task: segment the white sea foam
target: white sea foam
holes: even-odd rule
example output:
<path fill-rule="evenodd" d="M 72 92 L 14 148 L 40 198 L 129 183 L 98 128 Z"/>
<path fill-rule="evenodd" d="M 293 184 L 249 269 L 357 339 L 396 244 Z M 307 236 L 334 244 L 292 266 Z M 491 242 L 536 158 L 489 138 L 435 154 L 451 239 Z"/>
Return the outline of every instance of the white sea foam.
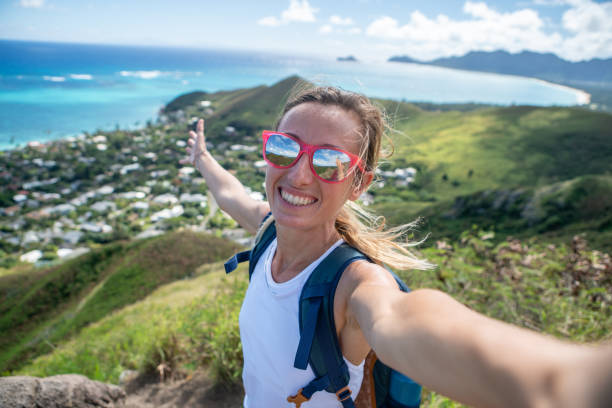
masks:
<path fill-rule="evenodd" d="M 92 80 L 93 78 L 93 76 L 89 74 L 69 74 L 70 78 L 76 80 Z"/>
<path fill-rule="evenodd" d="M 43 76 L 43 78 L 45 81 L 58 82 L 63 82 L 67 79 L 65 77 L 61 76 L 46 76 L 47 75 Z"/>
<path fill-rule="evenodd" d="M 125 71 L 125 70 L 120 72 L 120 75 L 124 77 L 137 77 L 143 79 L 153 79 L 158 77 L 162 75 L 163 74 L 162 72 L 158 70 L 148 71 Z"/>

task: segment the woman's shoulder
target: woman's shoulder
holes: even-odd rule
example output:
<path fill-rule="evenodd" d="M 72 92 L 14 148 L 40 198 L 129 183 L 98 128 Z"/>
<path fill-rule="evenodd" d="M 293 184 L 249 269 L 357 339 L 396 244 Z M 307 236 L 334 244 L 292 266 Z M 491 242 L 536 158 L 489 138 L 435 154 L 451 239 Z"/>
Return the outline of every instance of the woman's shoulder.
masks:
<path fill-rule="evenodd" d="M 350 295 L 355 289 L 361 285 L 375 285 L 399 289 L 397 283 L 392 275 L 387 269 L 380 265 L 366 260 L 358 260 L 349 265 L 344 272 L 338 284 L 338 291 Z"/>

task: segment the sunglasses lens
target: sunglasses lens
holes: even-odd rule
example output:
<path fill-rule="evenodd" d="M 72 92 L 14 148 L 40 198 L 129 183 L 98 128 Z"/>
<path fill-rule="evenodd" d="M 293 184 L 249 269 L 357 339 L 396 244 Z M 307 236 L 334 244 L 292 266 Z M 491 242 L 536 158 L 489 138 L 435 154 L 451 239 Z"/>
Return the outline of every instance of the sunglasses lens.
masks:
<path fill-rule="evenodd" d="M 265 147 L 265 156 L 268 161 L 275 165 L 285 167 L 292 164 L 300 152 L 300 147 L 297 142 L 285 136 L 278 134 L 271 134 L 268 138 Z"/>
<path fill-rule="evenodd" d="M 329 181 L 340 181 L 348 176 L 351 166 L 351 159 L 347 154 L 340 151 L 329 149 L 317 149 L 313 156 L 313 167 L 318 176 Z"/>

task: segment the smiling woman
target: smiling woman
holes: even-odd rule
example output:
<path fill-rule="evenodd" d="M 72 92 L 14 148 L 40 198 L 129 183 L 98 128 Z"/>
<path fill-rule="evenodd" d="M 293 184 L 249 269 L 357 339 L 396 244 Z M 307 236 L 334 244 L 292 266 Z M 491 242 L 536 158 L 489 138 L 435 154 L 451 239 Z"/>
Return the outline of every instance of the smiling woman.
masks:
<path fill-rule="evenodd" d="M 240 314 L 240 329 L 244 358 L 245 407 L 413 407 L 418 405 L 420 389 L 411 378 L 431 389 L 470 405 L 485 407 L 551 406 L 558 407 L 605 407 L 612 403 L 605 393 L 612 383 L 612 348 L 570 344 L 487 318 L 469 309 L 442 292 L 425 289 L 404 293 L 405 288 L 384 265 L 405 269 L 426 269 L 432 266 L 410 253 L 411 243 L 401 240 L 410 225 L 388 230 L 353 203 L 372 183 L 385 128 L 382 112 L 364 96 L 335 88 L 321 87 L 303 91 L 289 100 L 274 131 L 264 131 L 264 157 L 267 161 L 266 186 L 268 202 L 253 201 L 239 181 L 219 165 L 206 149 L 203 120 L 198 121 L 196 132 L 190 132 L 185 162 L 193 163 L 204 176 L 219 205 L 253 234 L 259 231 L 256 246 L 250 254 L 250 282 Z M 392 368 L 385 387 L 374 386 L 376 359 Z"/>

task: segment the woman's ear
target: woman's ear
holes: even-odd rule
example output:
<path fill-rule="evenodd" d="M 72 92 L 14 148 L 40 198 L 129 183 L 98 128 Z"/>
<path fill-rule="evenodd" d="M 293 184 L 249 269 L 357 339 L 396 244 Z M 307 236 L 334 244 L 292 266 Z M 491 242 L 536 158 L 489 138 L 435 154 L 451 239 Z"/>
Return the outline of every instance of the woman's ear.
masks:
<path fill-rule="evenodd" d="M 366 171 L 359 176 L 356 180 L 356 184 L 353 186 L 353 190 L 349 196 L 349 200 L 354 201 L 358 199 L 361 195 L 368 187 L 374 179 L 374 171 Z"/>

